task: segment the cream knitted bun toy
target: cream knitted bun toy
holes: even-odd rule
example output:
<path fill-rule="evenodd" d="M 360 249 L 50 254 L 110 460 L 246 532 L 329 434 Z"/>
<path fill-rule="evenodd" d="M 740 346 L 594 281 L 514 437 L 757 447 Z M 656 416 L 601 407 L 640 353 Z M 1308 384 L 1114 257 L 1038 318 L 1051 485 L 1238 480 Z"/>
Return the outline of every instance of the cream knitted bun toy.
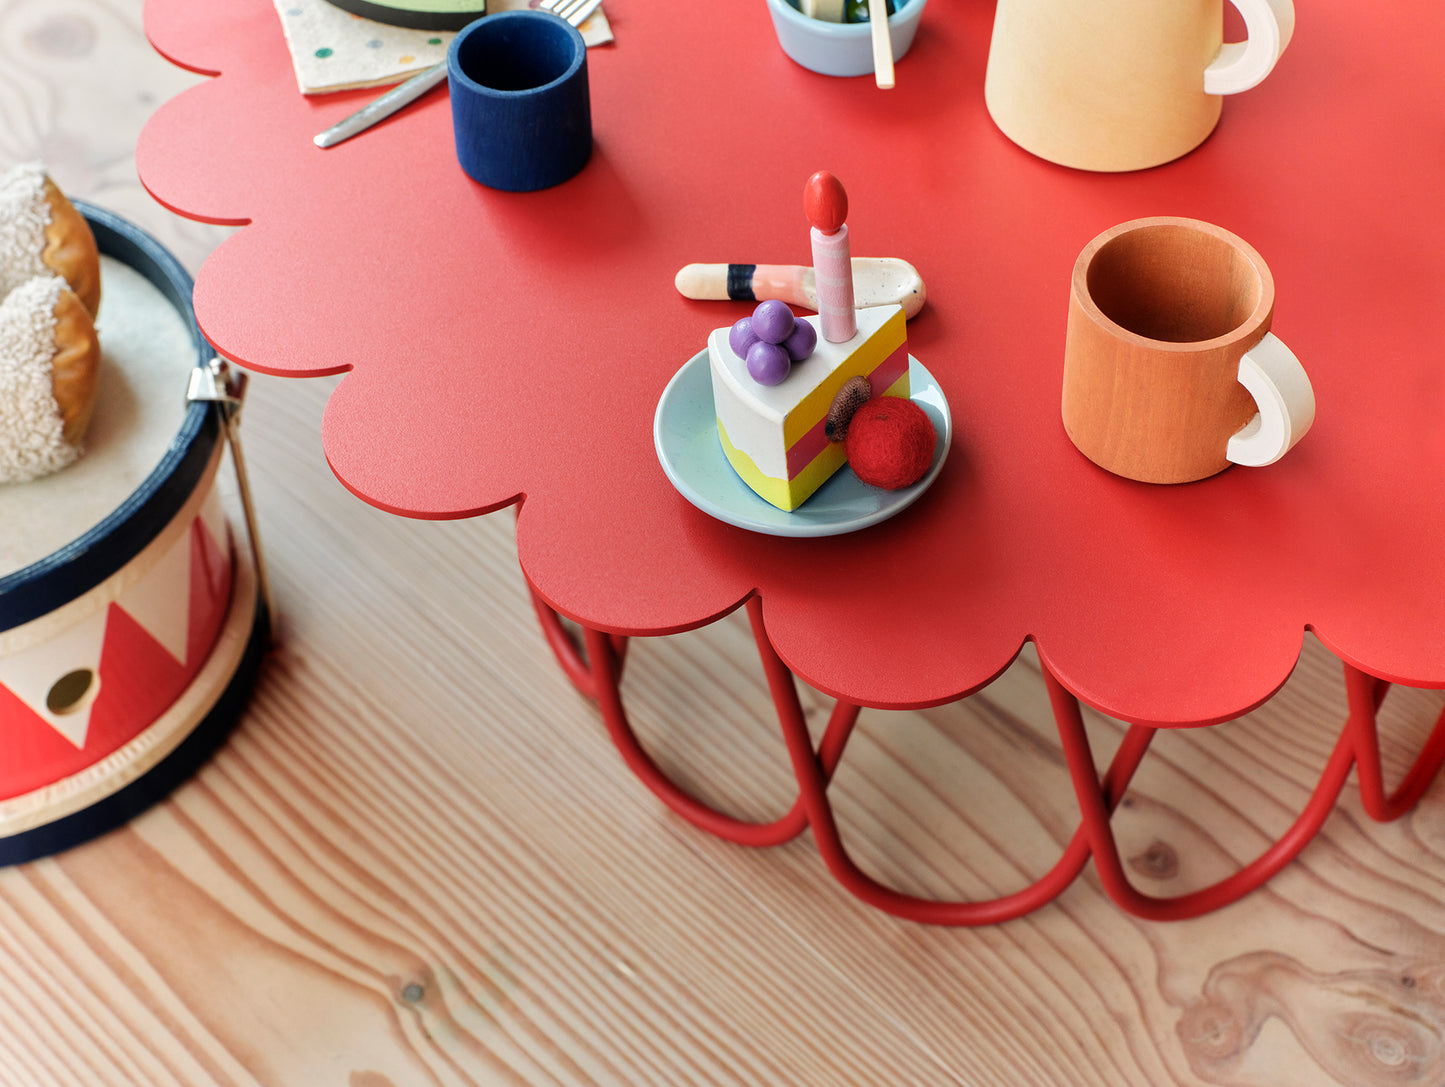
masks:
<path fill-rule="evenodd" d="M 93 320 L 100 301 L 100 264 L 95 241 L 87 222 L 36 162 L 17 166 L 0 176 L 0 350 L 0 484 L 27 481 L 53 472 L 75 461 L 92 414 L 99 377 L 100 349 Z"/>

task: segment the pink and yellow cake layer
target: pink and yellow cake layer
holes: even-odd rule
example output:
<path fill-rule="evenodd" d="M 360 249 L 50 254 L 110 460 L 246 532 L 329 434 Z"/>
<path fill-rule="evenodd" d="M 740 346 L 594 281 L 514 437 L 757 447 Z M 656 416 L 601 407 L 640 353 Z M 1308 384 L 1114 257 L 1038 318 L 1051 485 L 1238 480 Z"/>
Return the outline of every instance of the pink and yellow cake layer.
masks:
<path fill-rule="evenodd" d="M 910 396 L 905 318 L 900 305 L 858 309 L 856 335 L 844 343 L 829 343 L 820 336 L 812 356 L 794 363 L 787 377 L 779 385 L 765 386 L 751 379 L 745 362 L 728 345 L 728 328 L 715 330 L 709 338 L 710 369 L 721 447 L 737 474 L 762 498 L 783 510 L 795 510 L 847 461 L 842 443 L 829 443 L 824 431 L 827 414 L 841 386 L 854 376 L 868 377 L 875 395 Z M 819 317 L 799 318 L 818 325 Z"/>

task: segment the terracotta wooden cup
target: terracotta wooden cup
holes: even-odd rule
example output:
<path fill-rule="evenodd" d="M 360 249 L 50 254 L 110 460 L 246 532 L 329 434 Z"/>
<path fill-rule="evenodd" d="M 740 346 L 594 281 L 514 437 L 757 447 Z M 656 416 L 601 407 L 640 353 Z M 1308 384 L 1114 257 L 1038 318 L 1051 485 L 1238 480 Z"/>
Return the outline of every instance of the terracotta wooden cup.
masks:
<path fill-rule="evenodd" d="M 1156 217 L 1125 222 L 1100 234 L 1081 251 L 1072 276 L 1062 393 L 1062 418 L 1069 437 L 1090 460 L 1119 476 L 1150 483 L 1182 483 L 1211 476 L 1233 463 L 1258 466 L 1275 462 L 1297 443 L 1314 421 L 1315 403 L 1312 387 L 1299 361 L 1270 330 L 1275 297 L 1272 275 L 1260 255 L 1239 237 L 1217 226 L 1188 218 Z"/>
<path fill-rule="evenodd" d="M 985 102 L 996 124 L 1012 141 L 1048 161 L 1094 171 L 1125 171 L 1155 166 L 1186 154 L 1207 138 L 1219 120 L 1222 97 L 1257 85 L 1271 70 L 1293 34 L 1293 0 L 1231 0 L 1244 16 L 1248 35 L 1246 42 L 1223 43 L 1223 0 L 998 0 L 985 82 Z"/>

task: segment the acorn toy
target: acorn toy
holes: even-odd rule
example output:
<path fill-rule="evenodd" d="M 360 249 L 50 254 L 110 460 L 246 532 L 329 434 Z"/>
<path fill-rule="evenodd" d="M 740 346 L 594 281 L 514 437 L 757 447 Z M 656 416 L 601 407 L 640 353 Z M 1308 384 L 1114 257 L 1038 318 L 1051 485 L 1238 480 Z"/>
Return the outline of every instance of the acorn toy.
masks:
<path fill-rule="evenodd" d="M 26 163 L 0 175 L 0 484 L 22 482 L 57 471 L 76 460 L 93 412 L 98 386 L 101 354 L 93 317 L 100 301 L 100 265 L 96 244 L 89 225 L 37 163 Z"/>
<path fill-rule="evenodd" d="M 98 313 L 101 295 L 99 254 L 90 226 L 37 161 L 17 165 L 0 176 L 0 299 L 30 277 L 51 274 L 61 277 L 93 317 Z"/>
<path fill-rule="evenodd" d="M 845 382 L 836 395 L 825 419 L 825 437 L 830 442 L 845 442 L 849 423 L 854 415 L 873 395 L 871 384 L 866 377 L 860 375 L 852 378 Z"/>

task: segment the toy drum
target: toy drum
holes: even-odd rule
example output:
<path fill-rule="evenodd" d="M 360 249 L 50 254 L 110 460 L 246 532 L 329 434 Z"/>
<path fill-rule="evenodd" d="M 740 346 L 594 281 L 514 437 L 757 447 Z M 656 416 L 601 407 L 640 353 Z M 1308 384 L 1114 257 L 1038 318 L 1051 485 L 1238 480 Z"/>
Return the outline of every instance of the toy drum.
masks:
<path fill-rule="evenodd" d="M 230 731 L 251 689 L 266 640 L 267 617 L 252 564 L 239 560 L 216 485 L 226 432 L 216 404 L 187 398 L 188 383 L 196 366 L 207 367 L 212 356 L 191 311 L 191 279 L 175 259 L 149 235 L 111 213 L 75 200 L 92 227 L 101 256 L 103 299 L 97 323 L 102 352 L 101 383 L 84 453 L 76 463 L 42 479 L 0 487 L 0 863 L 8 864 L 55 852 L 111 829 L 159 799 L 199 766 Z"/>

